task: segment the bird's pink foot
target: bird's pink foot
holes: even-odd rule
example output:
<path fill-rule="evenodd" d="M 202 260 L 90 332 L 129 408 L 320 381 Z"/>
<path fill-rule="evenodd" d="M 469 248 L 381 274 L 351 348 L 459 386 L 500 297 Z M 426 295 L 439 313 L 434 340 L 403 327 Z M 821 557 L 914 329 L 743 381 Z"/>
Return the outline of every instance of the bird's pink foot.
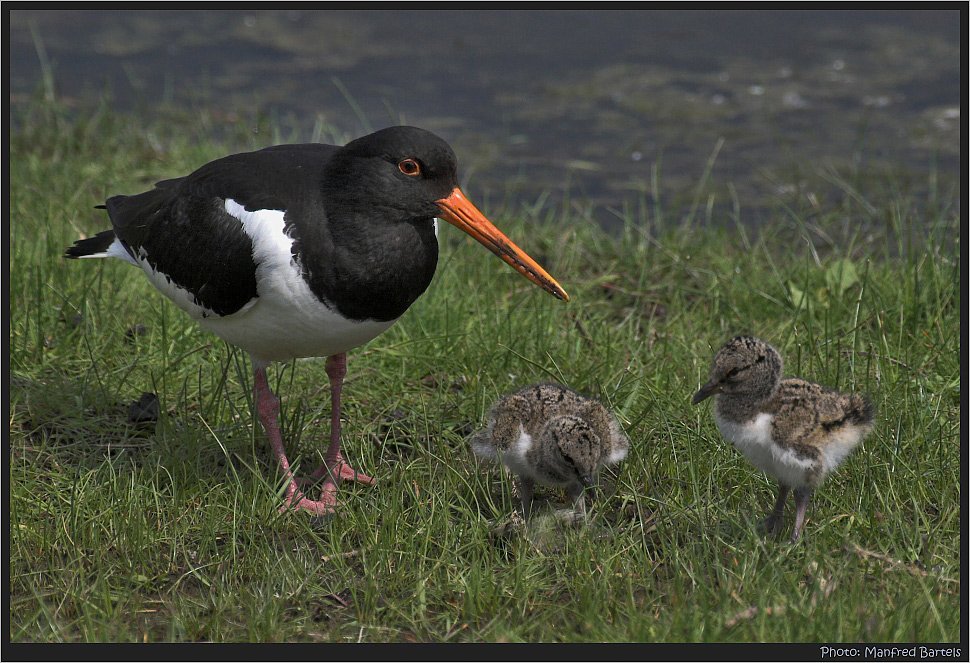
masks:
<path fill-rule="evenodd" d="M 329 466 L 326 462 L 322 463 L 310 476 L 310 480 L 314 481 L 326 477 L 328 482 L 333 481 L 339 482 L 344 480 L 357 482 L 366 485 L 376 485 L 376 480 L 351 468 L 342 457 L 338 457 L 337 462 Z"/>
<path fill-rule="evenodd" d="M 285 499 L 283 504 L 279 509 L 279 513 L 290 511 L 306 511 L 317 516 L 326 516 L 335 513 L 337 501 L 333 491 L 323 491 L 319 501 L 314 501 L 307 498 L 299 491 L 295 491 Z"/>
<path fill-rule="evenodd" d="M 323 480 L 319 500 L 315 501 L 305 497 L 301 491 L 310 488 L 324 477 L 327 470 L 326 464 L 322 463 L 318 469 L 308 478 L 295 478 L 293 486 L 279 511 L 281 513 L 288 510 L 299 511 L 306 511 L 319 516 L 329 515 L 335 512 L 338 503 L 337 494 L 338 486 L 341 481 L 354 481 L 368 486 L 376 484 L 376 479 L 352 469 L 341 457 L 332 469 L 330 475 Z"/>
<path fill-rule="evenodd" d="M 376 484 L 376 480 L 351 468 L 345 461 L 341 459 L 337 462 L 336 467 L 330 469 L 331 476 L 338 480 L 352 481 L 366 485 L 371 486 Z"/>

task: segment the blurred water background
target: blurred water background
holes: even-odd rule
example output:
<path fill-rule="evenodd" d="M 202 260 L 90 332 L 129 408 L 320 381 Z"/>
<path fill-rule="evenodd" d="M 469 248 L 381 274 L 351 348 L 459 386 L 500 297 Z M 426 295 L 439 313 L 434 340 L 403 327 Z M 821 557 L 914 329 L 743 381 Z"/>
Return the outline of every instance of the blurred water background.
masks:
<path fill-rule="evenodd" d="M 665 208 L 671 223 L 690 215 L 698 222 L 761 224 L 787 205 L 824 207 L 862 187 L 872 204 L 898 187 L 930 205 L 945 190 L 959 206 L 961 147 L 961 10 L 631 11 L 142 10 L 16 9 L 8 12 L 9 96 L 14 124 L 17 108 L 47 94 L 82 112 L 107 97 L 113 109 L 153 114 L 177 110 L 208 113 L 215 126 L 271 120 L 296 140 L 351 138 L 384 126 L 405 123 L 433 130 L 451 143 L 459 156 L 463 186 L 479 206 L 527 206 L 533 210 L 567 208 L 608 227 L 626 211 Z"/>

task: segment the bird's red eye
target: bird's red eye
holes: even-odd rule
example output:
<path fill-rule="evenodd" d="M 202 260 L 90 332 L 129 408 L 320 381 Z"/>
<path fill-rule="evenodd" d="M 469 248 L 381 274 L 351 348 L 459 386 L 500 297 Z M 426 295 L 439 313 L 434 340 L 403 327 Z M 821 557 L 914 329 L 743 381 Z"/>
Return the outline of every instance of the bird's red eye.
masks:
<path fill-rule="evenodd" d="M 420 166 L 416 160 L 408 158 L 399 162 L 398 165 L 399 170 L 404 174 L 410 176 L 415 176 L 420 174 Z"/>

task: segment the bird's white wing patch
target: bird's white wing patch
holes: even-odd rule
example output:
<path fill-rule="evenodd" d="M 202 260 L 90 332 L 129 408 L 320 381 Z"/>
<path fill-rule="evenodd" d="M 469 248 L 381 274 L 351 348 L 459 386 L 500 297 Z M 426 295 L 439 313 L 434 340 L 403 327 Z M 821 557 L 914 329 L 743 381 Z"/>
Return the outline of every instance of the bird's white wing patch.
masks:
<path fill-rule="evenodd" d="M 253 259 L 257 266 L 257 282 L 275 278 L 288 279 L 301 276 L 292 255 L 293 240 L 285 231 L 285 212 L 278 210 L 263 209 L 250 211 L 232 199 L 225 199 L 226 212 L 240 221 L 243 230 L 251 239 L 253 246 Z"/>

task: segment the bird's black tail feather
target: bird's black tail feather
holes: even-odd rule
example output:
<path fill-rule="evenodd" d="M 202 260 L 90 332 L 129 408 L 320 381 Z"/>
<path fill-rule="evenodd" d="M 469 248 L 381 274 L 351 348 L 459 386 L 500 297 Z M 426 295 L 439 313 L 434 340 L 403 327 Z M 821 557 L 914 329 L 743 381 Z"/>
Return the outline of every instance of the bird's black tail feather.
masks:
<path fill-rule="evenodd" d="M 63 257 L 75 259 L 97 254 L 105 252 L 115 239 L 115 234 L 113 230 L 108 230 L 98 233 L 92 237 L 75 241 L 74 245 L 66 249 Z"/>

